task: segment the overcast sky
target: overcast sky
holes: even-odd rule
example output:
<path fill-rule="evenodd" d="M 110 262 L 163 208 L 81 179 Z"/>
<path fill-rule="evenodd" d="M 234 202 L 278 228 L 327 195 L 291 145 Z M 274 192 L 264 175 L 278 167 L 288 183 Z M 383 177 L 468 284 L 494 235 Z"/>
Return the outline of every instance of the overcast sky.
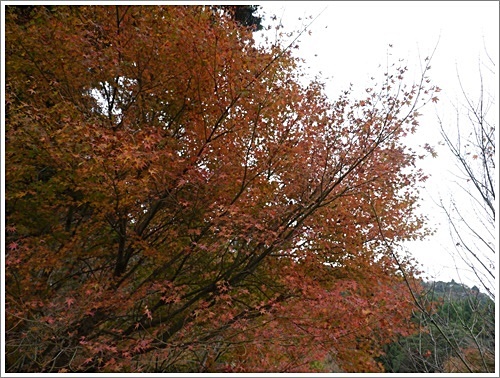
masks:
<path fill-rule="evenodd" d="M 288 31 L 300 29 L 309 21 L 305 18 L 319 16 L 310 27 L 311 35 L 305 33 L 300 39 L 300 49 L 296 52 L 307 61 L 306 66 L 311 78 L 320 73 L 326 84 L 327 94 L 333 99 L 351 83 L 360 91 L 370 85 L 370 77 L 380 73 L 379 65 L 385 65 L 389 52 L 394 60 L 404 59 L 415 77 L 420 74 L 420 62 L 437 48 L 432 60 L 430 75 L 434 84 L 442 89 L 438 106 L 430 105 L 424 109 L 419 132 L 411 142 L 418 144 L 427 142 L 436 146 L 440 138 L 437 118 L 438 114 L 445 124 L 453 125 L 456 120 L 455 107 L 460 99 L 458 73 L 467 92 L 474 98 L 479 92 L 479 67 L 487 78 L 485 90 L 498 99 L 498 78 L 497 71 L 499 51 L 499 1 L 427 1 L 421 2 L 399 1 L 302 1 L 258 2 L 262 7 L 264 25 L 271 23 L 271 16 L 275 15 Z M 436 279 L 446 281 L 453 278 L 471 285 L 475 282 L 463 267 L 457 271 L 455 262 L 449 252 L 453 252 L 449 237 L 448 227 L 442 213 L 432 202 L 442 197 L 447 198 L 453 190 L 449 184 L 452 176 L 453 162 L 445 150 L 438 150 L 439 158 L 422 165 L 431 176 L 423 193 L 423 209 L 428 213 L 438 232 L 426 242 L 413 245 L 408 247 L 427 272 Z M 498 118 L 498 106 L 496 102 L 492 109 L 492 120 L 497 126 Z M 256 33 L 269 36 L 272 40 L 272 30 Z"/>
<path fill-rule="evenodd" d="M 441 88 L 440 100 L 436 106 L 430 105 L 424 108 L 420 131 L 412 142 L 427 142 L 438 147 L 439 157 L 422 165 L 432 176 L 423 192 L 423 209 L 428 213 L 432 224 L 437 230 L 436 235 L 424 242 L 409 245 L 408 248 L 433 279 L 447 281 L 453 279 L 472 285 L 477 283 L 470 272 L 454 258 L 447 222 L 439 208 L 432 201 L 448 197 L 457 191 L 451 184 L 454 163 L 445 149 L 439 149 L 437 144 L 440 139 L 438 117 L 451 126 L 456 122 L 456 106 L 462 102 L 457 73 L 471 98 L 477 98 L 480 88 L 479 71 L 480 67 L 486 80 L 484 88 L 498 100 L 498 78 L 496 74 L 499 52 L 499 3 L 495 1 L 447 2 L 432 1 L 418 2 L 401 1 L 397 2 L 322 1 L 318 2 L 293 1 L 289 2 L 261 2 L 265 25 L 270 24 L 272 15 L 276 15 L 287 31 L 299 29 L 311 21 L 305 18 L 319 16 L 310 27 L 311 35 L 305 34 L 300 38 L 300 47 L 296 54 L 306 59 L 306 66 L 311 77 L 321 73 L 328 95 L 333 99 L 351 83 L 360 91 L 370 85 L 370 77 L 380 73 L 379 65 L 385 65 L 388 57 L 395 60 L 404 59 L 408 64 L 410 75 L 420 75 L 420 63 L 436 49 L 429 74 L 434 84 Z M 498 106 L 496 102 L 490 112 L 492 121 L 496 126 L 498 121 Z M 271 31 L 264 31 L 268 36 Z"/>

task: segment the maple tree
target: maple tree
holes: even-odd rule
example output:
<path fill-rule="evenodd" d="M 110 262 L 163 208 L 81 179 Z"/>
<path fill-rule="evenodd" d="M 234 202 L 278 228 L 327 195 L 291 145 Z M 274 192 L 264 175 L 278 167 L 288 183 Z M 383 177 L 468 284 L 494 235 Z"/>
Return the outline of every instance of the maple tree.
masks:
<path fill-rule="evenodd" d="M 380 371 L 383 366 L 374 359 L 382 352 L 382 345 L 411 332 L 412 301 L 401 273 L 417 274 L 412 260 L 404 256 L 397 257 L 385 247 L 425 235 L 424 218 L 417 213 L 418 185 L 426 176 L 414 166 L 420 154 L 406 147 L 402 139 L 418 127 L 418 108 L 433 97 L 437 88 L 429 87 L 425 69 L 419 84 L 404 84 L 405 68 L 394 65 L 362 99 L 354 100 L 349 89 L 333 101 L 326 98 L 322 82 L 301 83 L 301 68 L 290 47 L 276 43 L 258 47 L 249 28 L 239 24 L 228 13 L 201 6 L 77 6 L 33 7 L 28 15 L 9 5 L 6 9 L 6 293 L 6 367 L 9 372 L 329 371 L 333 365 L 344 371 Z"/>

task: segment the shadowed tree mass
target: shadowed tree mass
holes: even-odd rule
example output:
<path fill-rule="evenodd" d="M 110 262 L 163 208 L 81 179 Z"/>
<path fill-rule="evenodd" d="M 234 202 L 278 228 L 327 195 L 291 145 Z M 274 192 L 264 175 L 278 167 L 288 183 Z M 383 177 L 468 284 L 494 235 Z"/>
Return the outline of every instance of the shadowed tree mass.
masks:
<path fill-rule="evenodd" d="M 401 242 L 426 235 L 424 220 L 416 209 L 418 186 L 426 176 L 414 167 L 419 154 L 403 145 L 402 138 L 418 127 L 418 108 L 434 96 L 424 70 L 421 83 L 405 84 L 405 67 L 394 64 L 363 97 L 355 100 L 348 89 L 333 100 L 325 97 L 322 83 L 300 84 L 303 72 L 290 47 L 278 43 L 260 47 L 253 42 L 252 31 L 260 25 L 251 5 L 223 13 L 204 6 L 64 6 L 20 8 L 8 6 L 6 10 L 6 324 L 6 369 L 10 372 L 231 372 L 380 371 L 384 368 L 376 359 L 385 343 L 412 332 L 412 303 L 403 278 L 416 274 L 412 261 L 392 253 Z"/>

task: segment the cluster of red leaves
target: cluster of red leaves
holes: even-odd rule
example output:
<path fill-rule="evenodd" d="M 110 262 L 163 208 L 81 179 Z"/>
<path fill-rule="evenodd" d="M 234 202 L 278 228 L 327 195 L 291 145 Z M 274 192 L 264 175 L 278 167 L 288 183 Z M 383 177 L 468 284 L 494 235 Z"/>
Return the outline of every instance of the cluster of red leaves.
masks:
<path fill-rule="evenodd" d="M 423 219 L 416 214 L 417 184 L 426 177 L 413 168 L 417 155 L 401 144 L 401 138 L 416 128 L 417 105 L 434 95 L 432 90 L 403 84 L 404 69 L 395 69 L 400 78 L 387 77 L 380 91 L 369 90 L 367 98 L 354 102 L 347 91 L 333 102 L 324 97 L 322 84 L 299 85 L 300 69 L 288 49 L 279 46 L 256 47 L 250 31 L 240 26 L 224 11 L 202 6 L 59 6 L 34 8 L 28 18 L 17 7 L 7 7 L 6 22 L 6 216 L 8 244 L 6 273 L 7 371 L 133 372 L 230 371 L 329 371 L 334 364 L 345 371 L 380 371 L 376 360 L 383 344 L 410 331 L 411 304 L 399 269 L 412 269 L 409 261 L 399 266 L 387 244 L 422 236 Z"/>

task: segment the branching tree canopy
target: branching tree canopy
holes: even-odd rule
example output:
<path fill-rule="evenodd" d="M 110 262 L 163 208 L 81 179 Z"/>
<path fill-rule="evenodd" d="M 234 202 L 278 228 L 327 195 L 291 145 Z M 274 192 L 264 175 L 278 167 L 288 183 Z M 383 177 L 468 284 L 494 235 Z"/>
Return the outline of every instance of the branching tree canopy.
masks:
<path fill-rule="evenodd" d="M 331 371 L 333 362 L 343 371 L 379 371 L 383 368 L 375 359 L 384 343 L 411 332 L 411 299 L 404 287 L 401 268 L 409 275 L 416 273 L 412 261 L 401 255 L 397 262 L 385 246 L 425 235 L 424 219 L 417 212 L 418 185 L 426 176 L 414 167 L 419 154 L 405 147 L 401 139 L 417 128 L 418 108 L 435 95 L 424 70 L 419 84 L 404 84 L 405 68 L 394 65 L 382 77 L 378 86 L 367 89 L 366 98 L 352 99 L 348 89 L 335 100 L 326 99 L 321 82 L 300 85 L 301 67 L 289 49 L 278 44 L 260 47 L 253 42 L 252 31 L 228 14 L 202 6 L 73 6 L 33 7 L 28 15 L 9 5 L 6 9 L 6 270 L 6 367 L 8 372 L 114 372 Z"/>
<path fill-rule="evenodd" d="M 495 153 L 496 149 L 495 140 L 495 120 L 490 111 L 495 102 L 494 95 L 487 90 L 486 83 L 494 77 L 495 67 L 492 61 L 485 64 L 486 70 L 479 68 L 479 93 L 476 99 L 469 94 L 463 86 L 459 76 L 460 87 L 463 95 L 462 100 L 463 104 L 456 109 L 456 125 L 448 125 L 439 118 L 441 133 L 445 145 L 454 157 L 458 170 L 455 190 L 449 198 L 441 199 L 441 206 L 448 218 L 451 236 L 455 246 L 454 255 L 468 266 L 482 290 L 495 300 L 495 268 L 498 258 L 495 252 L 495 242 L 497 235 L 495 228 L 495 198 L 497 183 L 495 179 Z"/>
<path fill-rule="evenodd" d="M 396 342 L 385 346 L 386 352 L 381 358 L 384 362 L 387 372 L 402 373 L 493 373 L 495 369 L 495 303 L 488 295 L 479 292 L 477 287 L 470 288 L 452 281 L 447 283 L 441 281 L 424 283 L 426 289 L 420 299 L 420 304 L 427 310 L 415 312 L 414 321 L 419 323 L 421 331 L 416 334 L 401 338 Z"/>

